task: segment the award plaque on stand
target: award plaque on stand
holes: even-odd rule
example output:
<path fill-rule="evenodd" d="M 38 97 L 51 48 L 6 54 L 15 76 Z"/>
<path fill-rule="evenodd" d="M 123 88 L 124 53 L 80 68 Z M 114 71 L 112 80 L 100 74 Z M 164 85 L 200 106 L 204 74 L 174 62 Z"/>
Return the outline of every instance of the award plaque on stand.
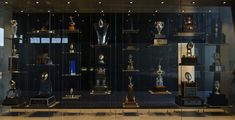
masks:
<path fill-rule="evenodd" d="M 192 54 L 192 49 L 194 46 L 193 42 L 191 41 L 188 42 L 186 47 L 187 47 L 186 55 L 184 55 L 181 57 L 181 61 L 180 65 L 193 65 L 197 64 L 197 58 L 193 55 Z"/>
<path fill-rule="evenodd" d="M 13 106 L 23 104 L 24 101 L 23 100 L 21 97 L 21 91 L 17 89 L 16 88 L 16 82 L 14 80 L 10 80 L 9 85 L 10 85 L 10 89 L 8 90 L 7 95 L 2 104 L 2 105 L 7 106 Z"/>
<path fill-rule="evenodd" d="M 101 54 L 98 57 L 98 65 L 100 65 L 96 68 L 95 72 L 96 76 L 95 75 L 96 79 L 94 88 L 90 93 L 90 94 L 95 95 L 106 95 L 111 94 L 111 91 L 109 90 L 108 89 L 106 78 L 106 68 L 103 66 L 105 65 L 104 56 L 105 55 Z"/>
<path fill-rule="evenodd" d="M 214 81 L 213 89 L 212 93 L 210 93 L 209 97 L 207 99 L 207 104 L 210 106 L 228 106 L 228 99 L 227 99 L 225 94 L 221 94 L 220 91 L 220 82 L 218 81 Z"/>
<path fill-rule="evenodd" d="M 188 72 L 185 73 L 185 79 L 186 77 L 187 81 L 182 81 L 181 84 L 181 95 L 177 96 L 176 95 L 175 102 L 176 104 L 180 106 L 191 107 L 202 107 L 204 104 L 204 100 L 197 96 L 197 84 L 196 82 L 191 80 L 192 78 L 191 74 Z"/>
<path fill-rule="evenodd" d="M 109 28 L 109 24 L 104 22 L 101 18 L 99 21 L 99 22 L 94 24 L 94 28 L 97 36 L 97 44 L 93 45 L 90 46 L 93 47 L 107 47 L 105 46 L 109 47 L 111 45 L 108 45 L 108 42 L 106 38 L 108 29 Z"/>
<path fill-rule="evenodd" d="M 49 107 L 55 103 L 56 102 L 56 98 L 55 97 L 52 93 L 52 88 L 50 80 L 48 79 L 49 75 L 47 72 L 43 72 L 41 75 L 40 85 L 40 89 L 37 95 L 38 96 L 36 96 L 32 98 L 30 98 L 29 106 L 30 104 L 30 106 L 41 107 Z"/>
<path fill-rule="evenodd" d="M 167 43 L 166 35 L 165 35 L 161 33 L 164 27 L 164 22 L 162 21 L 157 21 L 154 23 L 155 29 L 156 29 L 158 33 L 156 33 L 154 37 L 153 44 L 152 46 L 160 46 L 167 45 L 168 41 Z"/>
<path fill-rule="evenodd" d="M 128 90 L 128 94 L 125 98 L 124 102 L 123 103 L 123 107 L 126 108 L 135 108 L 139 107 L 138 102 L 137 104 L 136 99 L 134 95 L 133 96 L 133 92 L 134 88 L 133 90 L 134 85 L 132 83 L 132 76 L 129 76 L 128 79 L 129 79 Z"/>
<path fill-rule="evenodd" d="M 139 72 L 139 70 L 137 69 L 135 69 L 134 64 L 133 57 L 130 53 L 128 56 L 128 62 L 127 69 L 121 71 L 126 72 Z"/>
<path fill-rule="evenodd" d="M 159 68 L 155 70 L 154 73 L 156 76 L 156 83 L 154 87 L 153 86 L 152 90 L 149 90 L 150 94 L 170 94 L 172 93 L 168 91 L 166 86 L 164 84 L 163 75 L 166 73 L 161 69 L 161 65 L 159 63 L 158 67 Z"/>

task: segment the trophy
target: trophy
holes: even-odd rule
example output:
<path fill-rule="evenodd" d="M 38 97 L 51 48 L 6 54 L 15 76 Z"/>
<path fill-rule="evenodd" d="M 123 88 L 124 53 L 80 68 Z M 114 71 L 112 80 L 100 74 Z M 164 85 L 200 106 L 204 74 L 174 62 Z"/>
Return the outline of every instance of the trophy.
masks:
<path fill-rule="evenodd" d="M 70 43 L 69 49 L 70 47 L 69 52 L 70 53 L 74 53 L 75 51 L 74 52 L 74 47 L 73 43 Z"/>
<path fill-rule="evenodd" d="M 96 32 L 97 35 L 98 45 L 107 45 L 108 42 L 106 40 L 106 36 L 109 25 L 110 24 L 105 23 L 101 18 L 99 21 L 99 22 L 94 24 L 94 28 Z"/>
<path fill-rule="evenodd" d="M 134 70 L 134 66 L 133 65 L 134 61 L 133 60 L 133 56 L 130 54 L 129 53 L 128 59 L 128 63 L 127 70 Z"/>
<path fill-rule="evenodd" d="M 189 16 L 184 20 L 184 31 L 187 32 L 193 32 L 195 29 L 192 18 L 193 17 Z"/>
<path fill-rule="evenodd" d="M 214 61 L 212 65 L 210 65 L 210 71 L 219 72 L 223 70 L 224 68 L 223 64 L 222 66 L 221 63 L 220 57 L 221 59 L 221 57 L 219 53 L 215 53 L 213 56 Z"/>
<path fill-rule="evenodd" d="M 214 94 L 220 95 L 218 94 L 220 94 L 219 89 L 220 91 L 220 85 L 219 81 L 215 81 L 214 84 L 214 90 L 215 88 Z"/>
<path fill-rule="evenodd" d="M 158 45 L 156 46 L 162 45 L 166 45 L 167 43 L 167 39 L 165 38 L 166 36 L 161 33 L 163 29 L 165 24 L 164 23 L 163 21 L 156 21 L 154 24 L 154 26 L 157 31 L 157 33 L 155 35 L 153 45 Z"/>
<path fill-rule="evenodd" d="M 71 60 L 69 61 L 70 67 L 70 75 L 76 75 L 76 65 L 75 60 Z"/>
<path fill-rule="evenodd" d="M 194 46 L 193 42 L 191 41 L 189 41 L 186 46 L 187 50 L 186 53 L 186 57 L 184 54 L 181 59 L 181 64 L 184 65 L 193 65 L 197 63 L 197 58 L 196 57 L 192 55 L 192 49 Z"/>
<path fill-rule="evenodd" d="M 158 87 L 164 86 L 163 83 L 163 77 L 162 76 L 166 73 L 161 69 L 161 65 L 158 65 L 158 68 L 155 72 L 156 76 L 157 74 L 156 81 L 156 86 L 160 86 Z"/>
<path fill-rule="evenodd" d="M 186 79 L 188 83 L 192 83 L 193 82 L 192 79 L 192 75 L 188 72 L 186 72 L 185 75 L 185 79 Z"/>
<path fill-rule="evenodd" d="M 100 64 L 104 64 L 104 55 L 102 54 L 100 54 L 98 58 L 99 58 L 98 64 L 99 63 Z"/>
<path fill-rule="evenodd" d="M 128 90 L 128 94 L 125 98 L 124 102 L 123 103 L 123 107 L 139 107 L 138 103 L 137 103 L 135 98 L 133 94 L 133 87 L 134 85 L 132 83 L 132 76 L 130 76 L 128 77 L 129 81 Z"/>
<path fill-rule="evenodd" d="M 40 88 L 38 95 L 43 95 L 41 96 L 47 95 L 45 96 L 50 95 L 52 94 L 52 89 L 50 81 L 48 80 L 48 76 L 49 76 L 47 72 L 43 72 L 41 75 Z"/>
<path fill-rule="evenodd" d="M 12 56 L 18 57 L 18 53 L 17 55 L 18 50 L 16 49 L 16 45 L 14 43 L 12 51 Z"/>
<path fill-rule="evenodd" d="M 70 30 L 68 31 L 74 31 L 76 29 L 75 26 L 76 25 L 74 21 L 73 22 L 73 17 L 71 15 L 69 18 L 70 20 L 68 29 Z"/>
<path fill-rule="evenodd" d="M 18 27 L 17 24 L 18 24 L 16 20 L 11 20 L 10 23 L 11 23 L 12 31 L 11 37 L 13 38 L 17 38 L 17 31 Z"/>

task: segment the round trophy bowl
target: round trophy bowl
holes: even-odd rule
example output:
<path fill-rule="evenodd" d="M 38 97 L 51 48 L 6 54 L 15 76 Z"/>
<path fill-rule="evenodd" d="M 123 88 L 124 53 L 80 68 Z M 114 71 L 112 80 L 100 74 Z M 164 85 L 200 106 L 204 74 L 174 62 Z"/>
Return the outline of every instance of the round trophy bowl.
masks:
<path fill-rule="evenodd" d="M 161 35 L 161 32 L 164 27 L 164 22 L 162 21 L 156 21 L 154 25 L 155 25 L 155 27 L 157 30 L 159 35 Z"/>

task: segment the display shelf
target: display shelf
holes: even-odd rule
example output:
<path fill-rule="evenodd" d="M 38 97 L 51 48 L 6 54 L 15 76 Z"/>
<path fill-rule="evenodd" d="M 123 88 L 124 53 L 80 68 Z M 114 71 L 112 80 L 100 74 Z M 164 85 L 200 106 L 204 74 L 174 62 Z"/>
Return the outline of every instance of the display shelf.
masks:
<path fill-rule="evenodd" d="M 69 55 L 78 55 L 82 53 L 80 52 L 76 52 L 72 53 L 68 52 L 62 52 L 62 54 Z"/>
<path fill-rule="evenodd" d="M 23 38 L 18 38 L 20 37 L 16 38 L 6 37 L 4 39 L 15 41 L 18 40 L 23 40 Z"/>
<path fill-rule="evenodd" d="M 122 32 L 122 34 L 137 34 L 139 31 L 139 29 L 123 29 Z"/>
<path fill-rule="evenodd" d="M 35 67 L 33 66 L 37 67 L 41 67 L 52 66 L 52 67 L 55 66 L 59 66 L 59 64 L 26 64 L 26 66 L 31 66 Z"/>
<path fill-rule="evenodd" d="M 123 48 L 122 51 L 129 51 L 136 52 L 140 50 L 140 48 L 135 47 L 133 48 Z"/>
<path fill-rule="evenodd" d="M 93 48 L 111 48 L 111 47 L 110 43 L 109 45 L 105 45 L 93 44 L 94 45 L 89 45 Z"/>
<path fill-rule="evenodd" d="M 80 100 L 78 99 L 82 96 L 80 95 L 65 95 L 65 96 L 61 98 L 64 100 Z"/>
<path fill-rule="evenodd" d="M 140 70 L 136 69 L 134 70 L 121 70 L 124 72 L 140 72 Z"/>
<path fill-rule="evenodd" d="M 80 77 L 82 75 L 80 74 L 73 74 L 75 75 L 67 74 L 62 74 L 63 77 Z"/>
<path fill-rule="evenodd" d="M 155 92 L 151 90 L 149 90 L 149 93 L 154 95 L 158 94 L 156 95 L 168 95 L 173 94 L 171 92 L 167 91 L 159 92 Z"/>
<path fill-rule="evenodd" d="M 177 33 L 173 36 L 180 37 L 196 37 L 206 34 L 203 32 L 179 32 Z"/>

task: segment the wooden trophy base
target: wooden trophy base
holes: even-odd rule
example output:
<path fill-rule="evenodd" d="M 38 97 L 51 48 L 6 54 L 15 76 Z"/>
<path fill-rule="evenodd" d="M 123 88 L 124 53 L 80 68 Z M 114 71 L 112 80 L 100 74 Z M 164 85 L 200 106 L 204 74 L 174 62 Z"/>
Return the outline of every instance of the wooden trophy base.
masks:
<path fill-rule="evenodd" d="M 196 65 L 197 63 L 197 58 L 194 56 L 190 57 L 186 56 L 184 56 L 181 58 L 181 62 L 180 65 Z"/>
<path fill-rule="evenodd" d="M 168 43 L 167 39 L 161 38 L 155 38 L 153 42 L 153 45 L 151 46 L 163 46 L 168 44 Z"/>
<path fill-rule="evenodd" d="M 166 94 L 170 94 L 172 93 L 168 91 L 166 86 L 155 86 L 151 89 L 153 90 L 149 90 L 150 94 L 164 94 L 162 95 Z"/>
<path fill-rule="evenodd" d="M 130 100 L 128 101 L 123 102 L 123 108 L 138 108 L 139 106 L 137 102 L 132 100 L 131 102 Z"/>

